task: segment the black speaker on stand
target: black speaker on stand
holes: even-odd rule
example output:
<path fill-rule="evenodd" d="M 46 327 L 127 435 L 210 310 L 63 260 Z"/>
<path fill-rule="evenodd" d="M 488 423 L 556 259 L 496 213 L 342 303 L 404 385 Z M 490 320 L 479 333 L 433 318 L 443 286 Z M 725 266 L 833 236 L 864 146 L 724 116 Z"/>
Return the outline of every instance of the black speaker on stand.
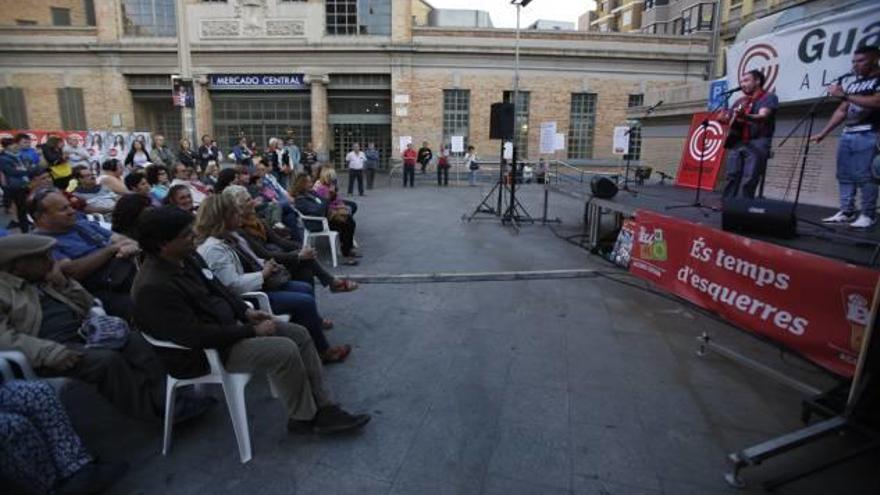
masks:
<path fill-rule="evenodd" d="M 511 140 L 514 138 L 514 105 L 511 103 L 505 103 L 500 102 L 491 104 L 490 125 L 490 139 Z"/>

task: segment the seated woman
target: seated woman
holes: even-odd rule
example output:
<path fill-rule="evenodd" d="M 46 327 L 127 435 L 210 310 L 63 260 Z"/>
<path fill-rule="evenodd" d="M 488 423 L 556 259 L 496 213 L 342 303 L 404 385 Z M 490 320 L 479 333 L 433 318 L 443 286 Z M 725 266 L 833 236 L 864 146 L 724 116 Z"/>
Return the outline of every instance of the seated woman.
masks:
<path fill-rule="evenodd" d="M 344 257 L 343 264 L 357 266 L 358 262 L 355 258 L 360 256 L 353 250 L 354 236 L 356 225 L 348 209 L 345 205 L 333 207 L 332 200 L 326 201 L 313 192 L 311 178 L 305 174 L 300 174 L 295 178 L 293 186 L 290 192 L 294 200 L 295 207 L 301 214 L 306 216 L 327 217 L 331 229 L 339 232 L 341 243 L 341 250 Z M 321 230 L 321 225 L 312 225 L 307 221 L 305 226 L 311 230 Z M 335 191 L 331 191 L 330 196 L 335 199 Z"/>
<path fill-rule="evenodd" d="M 255 209 L 258 215 L 265 220 L 272 226 L 281 224 L 282 220 L 282 207 L 277 201 L 278 197 L 274 190 L 264 184 L 262 175 L 254 175 L 250 176 L 249 184 L 246 189 L 255 201 Z"/>
<path fill-rule="evenodd" d="M 351 217 L 357 212 L 358 206 L 356 202 L 349 200 L 345 200 L 338 196 L 338 179 L 336 171 L 332 166 L 326 165 L 319 168 L 318 180 L 314 182 L 313 189 L 316 195 L 330 203 L 330 208 L 334 210 L 348 207 Z"/>
<path fill-rule="evenodd" d="M 293 279 L 303 281 L 313 285 L 316 277 L 324 287 L 329 287 L 332 292 L 349 292 L 358 288 L 358 284 L 353 281 L 334 277 L 325 270 L 316 259 L 314 249 L 308 246 L 304 247 L 290 238 L 283 237 L 264 220 L 257 215 L 255 208 L 256 202 L 250 195 L 247 190 L 240 186 L 233 185 L 226 188 L 223 193 L 232 197 L 242 216 L 242 227 L 239 232 L 257 256 L 264 259 L 272 259 L 286 267 L 290 272 Z"/>
<path fill-rule="evenodd" d="M 124 183 L 129 192 L 132 193 L 143 196 L 149 199 L 150 203 L 154 208 L 162 205 L 161 201 L 151 194 L 151 187 L 143 172 L 133 172 L 124 177 Z"/>
<path fill-rule="evenodd" d="M 322 330 L 332 328 L 332 321 L 322 319 L 317 310 L 313 289 L 308 283 L 289 280 L 290 276 L 284 267 L 271 260 L 264 260 L 255 255 L 247 243 L 237 232 L 242 227 L 242 217 L 230 195 L 221 194 L 208 197 L 200 207 L 195 224 L 195 228 L 200 244 L 197 250 L 216 277 L 234 293 L 241 294 L 252 291 L 264 291 L 268 296 L 274 312 L 281 314 L 290 314 L 292 321 L 307 328 L 324 363 L 342 362 L 347 356 L 352 348 L 348 345 L 330 347 Z"/>
<path fill-rule="evenodd" d="M 22 381 L 13 380 L 0 383 L 0 485 L 5 493 L 45 494 L 50 493 L 100 493 L 122 478 L 128 467 L 125 463 L 100 463 L 87 451 L 51 385 L 41 380 Z"/>
<path fill-rule="evenodd" d="M 126 193 L 127 189 L 123 180 L 123 165 L 117 160 L 111 159 L 105 161 L 101 167 L 102 171 L 100 176 L 97 181 L 98 184 L 107 188 L 117 194 L 122 195 Z"/>
<path fill-rule="evenodd" d="M 137 239 L 135 228 L 140 214 L 145 210 L 154 206 L 148 196 L 136 193 L 123 195 L 117 202 L 112 214 L 112 231 L 133 239 Z"/>
<path fill-rule="evenodd" d="M 150 165 L 145 170 L 145 174 L 148 182 L 151 186 L 151 194 L 159 201 L 164 201 L 166 195 L 167 195 L 170 181 L 169 180 L 168 171 L 164 166 L 158 165 Z"/>
<path fill-rule="evenodd" d="M 193 213 L 195 209 L 191 192 L 189 186 L 182 184 L 177 184 L 170 188 L 164 202 L 164 204 L 177 207 L 189 213 Z"/>

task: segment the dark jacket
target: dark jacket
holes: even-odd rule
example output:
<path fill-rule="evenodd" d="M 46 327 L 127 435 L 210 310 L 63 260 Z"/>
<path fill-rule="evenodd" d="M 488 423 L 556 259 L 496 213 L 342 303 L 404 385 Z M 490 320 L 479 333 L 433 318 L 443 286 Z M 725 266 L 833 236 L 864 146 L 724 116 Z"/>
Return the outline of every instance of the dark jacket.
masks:
<path fill-rule="evenodd" d="M 0 172 L 6 177 L 6 187 L 13 189 L 23 189 L 27 187 L 28 183 L 28 174 L 29 168 L 18 153 L 14 154 L 3 150 L 0 154 Z"/>
<path fill-rule="evenodd" d="M 423 147 L 418 150 L 418 157 L 417 159 L 420 164 L 424 165 L 429 163 L 433 157 L 433 154 L 431 149 L 427 147 Z"/>
<path fill-rule="evenodd" d="M 294 207 L 304 216 L 327 217 L 328 202 L 320 198 L 311 192 L 307 192 L 295 197 Z M 322 225 L 314 221 L 304 221 L 306 228 L 312 231 L 318 231 L 322 229 Z"/>
<path fill-rule="evenodd" d="M 244 238 L 251 250 L 261 259 L 272 259 L 288 268 L 288 270 L 292 272 L 296 270 L 300 262 L 298 253 L 301 248 L 300 244 L 292 240 L 284 238 L 280 235 L 266 222 L 261 220 L 266 230 L 267 236 L 266 240 L 249 233 L 243 229 L 238 231 L 239 235 Z"/>
<path fill-rule="evenodd" d="M 55 147 L 50 146 L 49 143 L 46 143 L 41 146 L 43 158 L 44 158 L 48 166 L 54 166 L 63 163 L 64 161 L 63 151 Z"/>
<path fill-rule="evenodd" d="M 191 168 L 195 167 L 197 164 L 198 158 L 193 150 L 187 150 L 180 149 L 177 154 L 178 161 Z"/>
<path fill-rule="evenodd" d="M 227 289 L 215 278 L 208 279 L 205 275 L 209 271 L 204 261 L 195 253 L 182 267 L 152 255 L 148 255 L 135 280 L 132 290 L 135 305 L 134 319 L 141 331 L 158 339 L 171 341 L 190 350 L 156 349 L 173 377 L 184 378 L 193 377 L 208 373 L 209 367 L 202 349 L 216 348 L 224 360 L 228 354 L 229 347 L 241 340 L 255 336 L 253 325 L 247 323 L 245 314 L 247 307 L 242 300 Z"/>
<path fill-rule="evenodd" d="M 218 165 L 218 167 L 220 163 L 219 150 L 216 146 L 207 146 L 203 144 L 199 147 L 198 151 L 198 155 L 202 168 L 206 167 L 209 161 L 215 161 Z"/>

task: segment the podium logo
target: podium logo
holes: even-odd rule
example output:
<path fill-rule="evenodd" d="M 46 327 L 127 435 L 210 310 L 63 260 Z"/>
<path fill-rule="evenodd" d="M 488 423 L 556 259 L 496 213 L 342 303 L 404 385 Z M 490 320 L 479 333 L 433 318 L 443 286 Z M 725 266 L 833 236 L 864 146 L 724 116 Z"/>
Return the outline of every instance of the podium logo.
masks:
<path fill-rule="evenodd" d="M 724 131 L 721 125 L 716 121 L 710 121 L 707 127 L 698 126 L 693 133 L 689 142 L 688 148 L 690 157 L 695 161 L 699 162 L 701 159 L 705 162 L 712 161 L 722 148 Z M 706 134 L 704 143 L 703 133 Z"/>
<path fill-rule="evenodd" d="M 663 230 L 659 228 L 655 228 L 649 232 L 644 226 L 640 226 L 638 236 L 639 256 L 642 260 L 657 261 L 667 261 L 668 257 L 668 247 L 664 237 Z"/>
<path fill-rule="evenodd" d="M 764 91 L 773 91 L 775 82 L 779 72 L 779 66 L 778 53 L 774 47 L 765 43 L 761 43 L 750 46 L 743 54 L 738 67 L 737 73 L 741 79 L 748 71 L 756 69 L 762 72 L 765 77 Z"/>

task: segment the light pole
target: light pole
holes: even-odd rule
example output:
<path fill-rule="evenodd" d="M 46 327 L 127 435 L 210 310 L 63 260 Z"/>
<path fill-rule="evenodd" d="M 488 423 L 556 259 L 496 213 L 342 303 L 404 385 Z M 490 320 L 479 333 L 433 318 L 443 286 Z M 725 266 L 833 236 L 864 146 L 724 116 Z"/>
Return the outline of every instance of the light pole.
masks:
<path fill-rule="evenodd" d="M 511 0 L 511 4 L 515 6 L 517 10 L 515 37 L 514 89 L 513 94 L 513 117 L 514 121 L 513 150 L 510 169 L 511 171 L 510 179 L 511 193 L 510 201 L 507 210 L 502 217 L 502 224 L 509 220 L 515 227 L 517 224 L 517 203 L 515 194 L 516 188 L 518 153 L 517 139 L 522 130 L 518 122 L 519 90 L 519 78 L 520 61 L 519 61 L 521 21 L 521 10 L 529 4 L 533 0 Z"/>
<path fill-rule="evenodd" d="M 182 131 L 180 136 L 188 138 L 194 147 L 198 144 L 196 137 L 195 114 L 196 86 L 192 74 L 192 65 L 190 47 L 190 42 L 186 17 L 187 11 L 187 2 L 179 1 L 176 4 L 176 10 L 178 49 L 179 76 L 182 81 L 190 81 L 193 93 L 192 97 L 193 101 L 193 107 L 188 107 L 184 104 L 180 107 Z"/>

